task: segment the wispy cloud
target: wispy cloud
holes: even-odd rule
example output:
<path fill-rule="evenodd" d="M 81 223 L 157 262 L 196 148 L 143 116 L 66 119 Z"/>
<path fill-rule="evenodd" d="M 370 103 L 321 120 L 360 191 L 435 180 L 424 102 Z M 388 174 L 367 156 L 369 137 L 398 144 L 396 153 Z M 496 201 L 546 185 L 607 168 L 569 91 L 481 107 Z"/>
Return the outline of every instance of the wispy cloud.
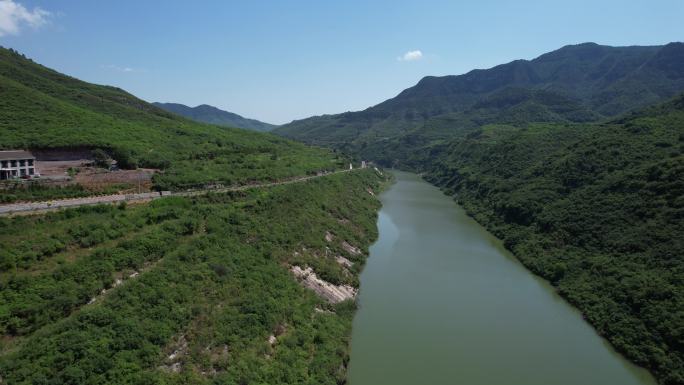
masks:
<path fill-rule="evenodd" d="M 37 7 L 32 10 L 29 10 L 21 4 L 10 0 L 0 0 L 0 37 L 7 35 L 15 35 L 19 34 L 23 26 L 28 26 L 32 28 L 37 28 L 47 23 L 52 13 Z"/>
<path fill-rule="evenodd" d="M 397 58 L 400 61 L 414 61 L 421 60 L 423 57 L 423 53 L 419 50 L 413 50 L 405 53 L 404 55 Z"/>
<path fill-rule="evenodd" d="M 104 65 L 100 66 L 104 69 L 105 69 L 118 72 L 129 73 L 135 73 L 146 72 L 146 70 L 145 69 L 129 67 L 127 66 L 122 66 L 111 64 L 107 64 L 109 65 Z"/>

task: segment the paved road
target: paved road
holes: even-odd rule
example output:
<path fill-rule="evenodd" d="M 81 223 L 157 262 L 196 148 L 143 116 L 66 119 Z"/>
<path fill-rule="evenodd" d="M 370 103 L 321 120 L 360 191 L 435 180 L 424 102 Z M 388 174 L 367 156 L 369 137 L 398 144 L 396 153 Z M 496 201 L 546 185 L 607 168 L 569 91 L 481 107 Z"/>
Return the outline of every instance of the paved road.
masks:
<path fill-rule="evenodd" d="M 67 208 L 91 205 L 104 204 L 113 204 L 123 202 L 142 202 L 162 198 L 168 196 L 194 196 L 203 195 L 212 192 L 220 192 L 242 191 L 254 188 L 264 188 L 287 184 L 297 183 L 306 181 L 317 178 L 352 171 L 347 169 L 338 171 L 310 176 L 294 178 L 278 182 L 246 185 L 222 188 L 210 188 L 197 190 L 173 192 L 169 191 L 131 194 L 119 194 L 68 199 L 56 200 L 41 202 L 32 202 L 8 204 L 0 205 L 0 216 L 4 216 L 16 213 L 32 212 L 36 213 L 55 210 L 61 208 Z"/>

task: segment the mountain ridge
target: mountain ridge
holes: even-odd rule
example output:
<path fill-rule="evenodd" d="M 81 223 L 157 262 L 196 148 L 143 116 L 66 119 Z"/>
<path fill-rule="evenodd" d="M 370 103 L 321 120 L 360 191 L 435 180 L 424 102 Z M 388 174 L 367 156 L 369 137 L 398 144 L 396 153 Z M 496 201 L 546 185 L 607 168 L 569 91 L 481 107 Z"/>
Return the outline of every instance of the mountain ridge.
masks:
<path fill-rule="evenodd" d="M 221 126 L 233 127 L 247 129 L 264 132 L 270 131 L 278 126 L 254 119 L 246 118 L 238 114 L 223 110 L 207 104 L 203 104 L 193 107 L 178 103 L 170 103 L 152 102 L 153 105 L 169 112 L 174 113 L 199 122 L 213 124 Z"/>
<path fill-rule="evenodd" d="M 486 69 L 475 69 L 461 75 L 425 76 L 415 85 L 404 90 L 394 97 L 361 111 L 311 117 L 291 122 L 275 129 L 273 133 L 314 144 L 342 147 L 350 142 L 354 144 L 370 142 L 380 137 L 394 137 L 419 126 L 434 117 L 467 110 L 479 102 L 508 87 L 542 90 L 580 103 L 583 107 L 604 118 L 615 117 L 625 112 L 664 100 L 684 90 L 684 73 L 677 65 L 684 56 L 684 43 L 675 42 L 660 46 L 638 46 L 616 47 L 587 43 L 568 45 L 530 60 L 520 59 Z"/>

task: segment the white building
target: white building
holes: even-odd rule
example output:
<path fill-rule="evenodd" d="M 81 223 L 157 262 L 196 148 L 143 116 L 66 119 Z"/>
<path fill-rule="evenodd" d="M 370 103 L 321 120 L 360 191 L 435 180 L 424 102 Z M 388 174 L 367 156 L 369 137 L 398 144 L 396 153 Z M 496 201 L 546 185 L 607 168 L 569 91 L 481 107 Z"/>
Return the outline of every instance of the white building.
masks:
<path fill-rule="evenodd" d="M 35 157 L 30 152 L 18 150 L 11 151 L 0 151 L 0 180 L 19 178 L 31 178 L 36 175 L 35 168 Z"/>

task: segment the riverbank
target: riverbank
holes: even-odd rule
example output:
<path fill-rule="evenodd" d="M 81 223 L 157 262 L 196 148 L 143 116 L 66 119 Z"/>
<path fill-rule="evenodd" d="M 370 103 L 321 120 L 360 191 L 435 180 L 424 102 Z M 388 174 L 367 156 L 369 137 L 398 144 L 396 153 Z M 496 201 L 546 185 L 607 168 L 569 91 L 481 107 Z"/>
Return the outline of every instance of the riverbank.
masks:
<path fill-rule="evenodd" d="M 605 385 L 609 383 L 653 385 L 654 381 L 647 372 L 629 363 L 609 347 L 582 318 L 580 314 L 559 297 L 550 286 L 530 273 L 502 247 L 501 242 L 474 221 L 448 197 L 413 174 L 397 172 L 397 182 L 379 197 L 383 204 L 378 220 L 379 238 L 371 247 L 368 263 L 362 274 L 357 313 L 352 330 L 352 346 L 348 380 L 351 385 L 394 385 L 426 383 L 506 384 L 510 385 L 587 384 Z"/>

